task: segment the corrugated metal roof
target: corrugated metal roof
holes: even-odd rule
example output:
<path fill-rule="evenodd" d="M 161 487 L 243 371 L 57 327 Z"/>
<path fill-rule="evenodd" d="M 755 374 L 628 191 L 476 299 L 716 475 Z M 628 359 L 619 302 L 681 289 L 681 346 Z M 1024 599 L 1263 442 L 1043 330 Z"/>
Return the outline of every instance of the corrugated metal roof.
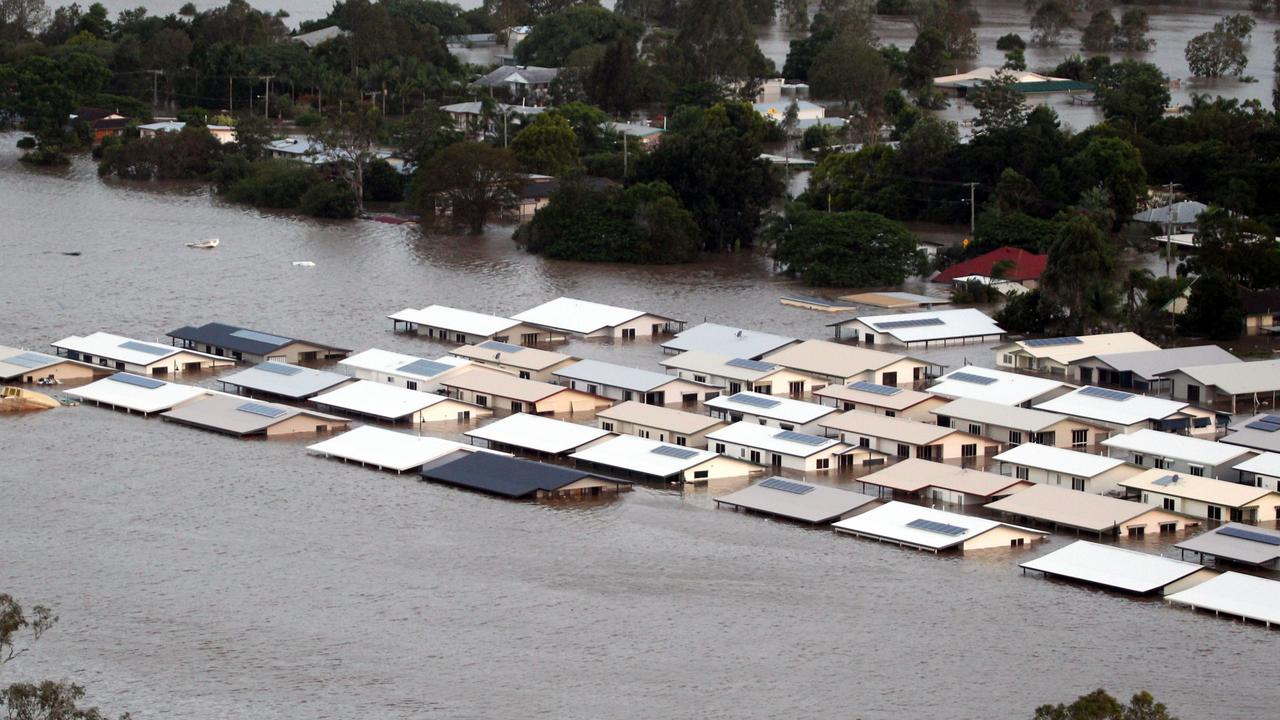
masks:
<path fill-rule="evenodd" d="M 1280 623 L 1280 582 L 1235 572 L 1227 572 L 1189 589 L 1166 596 L 1170 602 L 1177 603 L 1268 623 Z"/>
<path fill-rule="evenodd" d="M 421 474 L 427 479 L 513 498 L 530 497 L 541 491 L 552 492 L 591 476 L 588 472 L 487 453 L 472 453 L 446 463 L 424 468 Z"/>
<path fill-rule="evenodd" d="M 1233 425 L 1231 431 L 1221 439 L 1222 443 L 1239 446 L 1272 453 L 1280 453 L 1280 432 L 1272 431 L 1249 427 L 1249 425 L 1261 420 L 1268 416 L 1274 416 L 1276 413 L 1260 413 Z"/>
<path fill-rule="evenodd" d="M 1262 498 L 1275 493 L 1266 489 L 1218 479 L 1173 472 L 1162 469 L 1153 469 L 1119 482 L 1120 486 L 1146 492 L 1150 494 L 1182 498 L 1235 508 L 1248 507 L 1255 504 Z M 1171 482 L 1164 481 L 1171 476 L 1177 480 Z"/>
<path fill-rule="evenodd" d="M 744 414 L 771 419 L 789 423 L 804 424 L 835 413 L 835 408 L 787 398 L 751 392 L 742 392 L 735 395 L 721 395 L 706 401 L 705 405 L 719 410 L 739 412 Z M 769 407 L 738 401 L 734 397 L 771 401 Z"/>
<path fill-rule="evenodd" d="M 1009 406 L 1013 406 L 1032 401 L 1051 392 L 1072 387 L 1060 381 L 975 366 L 965 366 L 940 377 L 929 389 L 931 393 L 952 398 L 973 398 Z M 975 376 L 994 380 L 985 384 L 964 381 L 960 378 Z"/>
<path fill-rule="evenodd" d="M 1187 461 L 1191 463 L 1209 466 L 1218 466 L 1251 453 L 1248 449 L 1205 439 L 1147 429 L 1143 429 L 1132 433 L 1113 436 L 1104 440 L 1102 444 L 1108 447 L 1125 451 Z"/>
<path fill-rule="evenodd" d="M 1128 426 L 1147 421 L 1164 419 L 1178 414 L 1188 407 L 1186 403 L 1150 396 L 1134 395 L 1123 401 L 1119 401 L 1091 395 L 1089 389 L 1095 386 L 1084 386 L 1065 394 L 1033 405 L 1036 409 L 1123 426 Z"/>
<path fill-rule="evenodd" d="M 1148 351 L 1099 354 L 1095 358 L 1118 372 L 1129 372 L 1140 378 L 1150 382 L 1162 373 L 1184 367 L 1200 366 L 1212 364 L 1237 363 L 1241 361 L 1223 348 L 1215 345 L 1158 349 Z"/>
<path fill-rule="evenodd" d="M 346 422 L 345 418 L 309 410 L 279 404 L 248 400 L 242 397 L 220 394 L 214 394 L 182 405 L 162 414 L 163 418 L 185 424 L 241 435 L 260 433 L 275 425 L 300 415 L 304 415 L 330 422 Z M 247 404 L 263 406 L 280 413 L 274 416 L 243 410 Z"/>
<path fill-rule="evenodd" d="M 321 442 L 308 446 L 308 450 L 314 453 L 372 465 L 392 470 L 403 471 L 415 468 L 454 452 L 475 452 L 480 450 L 471 446 L 438 438 L 414 435 L 366 425 Z"/>
<path fill-rule="evenodd" d="M 359 369 L 421 381 L 430 382 L 456 369 L 470 366 L 469 361 L 449 356 L 444 356 L 430 362 L 440 363 L 451 367 L 429 376 L 412 370 L 423 365 L 406 368 L 425 359 L 416 356 L 373 348 L 356 354 L 342 360 L 338 364 L 340 368 Z"/>
<path fill-rule="evenodd" d="M 358 380 L 311 398 L 314 403 L 393 421 L 402 419 L 423 409 L 451 400 L 445 396 L 408 389 L 395 385 L 365 380 Z"/>
<path fill-rule="evenodd" d="M 1054 413 L 1027 408 L 1007 405 L 974 398 L 959 398 L 931 410 L 935 416 L 943 416 L 1030 432 L 1039 432 L 1066 420 L 1066 416 Z"/>
<path fill-rule="evenodd" d="M 420 309 L 407 308 L 388 316 L 389 318 L 418 325 L 444 329 L 449 331 L 487 337 L 507 330 L 519 324 L 516 320 L 460 309 L 439 305 L 431 305 Z"/>
<path fill-rule="evenodd" d="M 1068 474 L 1083 478 L 1091 478 L 1126 464 L 1123 460 L 1061 448 L 1033 443 L 1025 443 L 1009 449 L 995 456 L 995 460 L 1028 467 Z"/>
<path fill-rule="evenodd" d="M 1005 331 L 990 317 L 975 308 L 956 309 L 896 314 L 861 316 L 837 323 L 843 325 L 856 321 L 868 326 L 878 333 L 891 336 L 903 343 L 921 342 L 957 338 L 979 337 L 1003 335 Z M 896 323 L 912 323 L 930 320 L 942 321 L 936 324 L 900 325 Z"/>
<path fill-rule="evenodd" d="M 560 392 L 572 392 L 569 388 L 549 383 L 519 378 L 504 372 L 480 367 L 475 367 L 450 375 L 441 381 L 442 385 L 499 397 L 508 398 L 523 402 L 537 402 Z"/>
<path fill-rule="evenodd" d="M 614 327 L 648 314 L 643 311 L 618 307 L 565 297 L 561 297 L 512 316 L 517 320 L 544 327 L 579 334 L 589 334 L 607 327 Z"/>
<path fill-rule="evenodd" d="M 630 423 L 669 431 L 678 434 L 692 435 L 708 428 L 724 424 L 722 420 L 704 415 L 661 406 L 647 404 L 636 401 L 627 401 L 597 412 L 596 417 L 617 422 Z"/>
<path fill-rule="evenodd" d="M 679 333 L 669 341 L 662 344 L 663 348 L 680 351 L 699 350 L 735 358 L 745 358 L 754 359 L 797 342 L 794 338 L 711 323 L 702 323 Z"/>
<path fill-rule="evenodd" d="M 886 439 L 916 445 L 929 445 L 959 431 L 930 424 L 857 410 L 853 410 L 825 418 L 820 424 L 823 427 L 855 434 Z"/>
<path fill-rule="evenodd" d="M 186 326 L 167 333 L 170 337 L 256 355 L 264 355 L 295 342 L 302 342 L 331 350 L 346 350 L 323 344 L 298 340 L 294 338 L 272 334 L 231 325 L 211 322 L 198 327 Z"/>
<path fill-rule="evenodd" d="M 220 378 L 220 382 L 241 388 L 296 399 L 305 399 L 337 385 L 351 380 L 350 376 L 283 363 L 263 363 Z M 283 374 L 262 369 L 262 365 L 295 368 L 299 371 L 292 374 Z"/>
<path fill-rule="evenodd" d="M 843 446 L 839 440 L 821 437 L 821 441 L 804 442 L 793 439 L 775 427 L 765 426 L 755 422 L 742 421 L 716 430 L 707 435 L 708 440 L 735 444 L 796 457 L 805 458 Z"/>
<path fill-rule="evenodd" d="M 573 358 L 568 355 L 535 348 L 523 347 L 515 351 L 494 348 L 481 345 L 469 345 L 460 347 L 452 351 L 453 355 L 463 358 L 499 363 L 512 367 L 530 370 L 541 370 Z"/>
<path fill-rule="evenodd" d="M 586 444 L 610 435 L 610 432 L 594 427 L 526 413 L 517 413 L 465 433 L 469 437 L 548 454 L 563 454 L 574 450 Z"/>
<path fill-rule="evenodd" d="M 740 363 L 733 365 L 729 364 L 735 357 L 699 350 L 690 350 L 660 361 L 661 366 L 675 369 L 746 382 L 753 382 L 783 369 L 781 365 L 765 362 L 762 364 L 770 366 L 767 370 L 762 367 L 747 367 Z"/>
<path fill-rule="evenodd" d="M 943 550 L 958 546 L 995 528 L 1003 526 L 1016 527 L 993 520 L 943 511 L 896 501 L 892 501 L 850 518 L 834 523 L 833 527 L 838 530 L 900 543 L 914 547 L 933 550 Z M 920 520 L 954 527 L 961 531 L 954 534 L 942 533 L 910 525 Z M 1026 532 L 1042 535 L 1048 535 L 1041 531 L 1024 528 L 1017 528 Z"/>
<path fill-rule="evenodd" d="M 766 355 L 763 360 L 800 371 L 841 378 L 854 377 L 873 370 L 877 370 L 906 359 L 913 359 L 903 355 L 819 340 L 806 340 Z"/>
<path fill-rule="evenodd" d="M 1235 466 L 1236 470 L 1265 475 L 1271 477 L 1280 478 L 1280 453 L 1265 452 L 1255 457 L 1247 460 Z"/>
<path fill-rule="evenodd" d="M 162 344 L 139 341 L 126 337 L 103 332 L 96 332 L 86 336 L 69 336 L 53 343 L 53 347 L 136 365 L 150 365 L 180 352 L 195 352 Z M 143 351 L 134 347 L 147 347 L 152 351 Z M 202 353 L 194 353 L 213 357 Z"/>
<path fill-rule="evenodd" d="M 909 458 L 890 465 L 860 479 L 865 483 L 910 493 L 918 493 L 932 487 L 959 492 L 982 498 L 987 498 L 1010 491 L 1011 487 L 1027 484 L 1015 478 L 964 467 L 914 458 Z"/>
<path fill-rule="evenodd" d="M 1016 347 L 1032 357 L 1051 359 L 1064 365 L 1083 358 L 1098 356 L 1105 354 L 1139 354 L 1159 350 L 1158 346 L 1133 332 L 1112 333 L 1076 336 L 1078 343 L 1038 345 L 1036 340 L 1025 340 L 996 348 L 997 354 L 1011 347 Z"/>
<path fill-rule="evenodd" d="M 756 484 L 730 494 L 716 498 L 716 502 L 802 522 L 815 523 L 826 523 L 876 501 L 873 497 L 845 490 L 789 480 L 787 481 L 812 490 L 802 493 L 790 492 Z"/>
<path fill-rule="evenodd" d="M 0 346 L 0 379 L 8 379 L 32 373 L 44 368 L 64 362 L 73 362 L 68 359 L 38 352 Z"/>
<path fill-rule="evenodd" d="M 1238 523 L 1229 523 L 1178 543 L 1175 547 L 1236 562 L 1258 565 L 1270 563 L 1280 559 L 1280 531 Z M 1272 538 L 1277 544 L 1257 541 L 1231 534 L 1223 534 L 1224 529 L 1229 533 L 1240 531 L 1247 535 L 1256 534 Z"/>
<path fill-rule="evenodd" d="M 1117 547 L 1081 540 L 1020 565 L 1024 568 L 1136 593 L 1145 593 L 1157 591 L 1202 569 L 1199 565 Z"/>
<path fill-rule="evenodd" d="M 640 392 L 649 392 L 669 383 L 680 380 L 678 377 L 658 372 L 587 359 L 561 368 L 553 372 L 553 376 L 564 379 L 596 384 Z"/>
<path fill-rule="evenodd" d="M 1062 526 L 1094 532 L 1103 532 L 1119 527 L 1139 516 L 1158 509 L 1148 505 L 1051 485 L 1037 484 L 987 505 L 988 509 L 1053 523 Z"/>
<path fill-rule="evenodd" d="M 1226 394 L 1239 395 L 1280 391 L 1280 359 L 1259 361 L 1239 362 L 1191 367 L 1183 367 L 1165 372 L 1166 375 L 1181 372 L 1203 385 L 1213 387 Z"/>
<path fill-rule="evenodd" d="M 110 376 L 78 388 L 66 390 L 66 394 L 86 400 L 96 402 L 147 414 L 168 410 L 196 398 L 211 394 L 209 390 L 189 385 L 157 381 L 160 385 L 148 388 L 138 384 L 114 380 Z"/>
<path fill-rule="evenodd" d="M 683 447 L 628 435 L 623 435 L 571 454 L 577 460 L 620 469 L 661 479 L 672 477 L 718 457 L 714 452 Z M 672 448 L 690 453 L 689 457 L 678 457 L 653 451 L 658 448 Z"/>

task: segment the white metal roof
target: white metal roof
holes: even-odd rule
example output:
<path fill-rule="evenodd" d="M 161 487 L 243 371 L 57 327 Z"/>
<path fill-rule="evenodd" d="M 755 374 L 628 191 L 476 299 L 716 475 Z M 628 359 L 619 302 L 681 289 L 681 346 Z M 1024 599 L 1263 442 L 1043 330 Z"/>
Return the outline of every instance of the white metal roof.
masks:
<path fill-rule="evenodd" d="M 1118 332 L 1101 334 L 1073 336 L 1054 342 L 1032 339 L 1019 341 L 996 348 L 997 353 L 1015 347 L 1035 358 L 1047 358 L 1065 365 L 1079 359 L 1109 353 L 1131 353 L 1160 350 L 1158 346 L 1133 332 Z"/>
<path fill-rule="evenodd" d="M 31 374 L 50 366 L 62 363 L 77 363 L 68 358 L 55 356 L 40 352 L 0 346 L 0 378 L 16 377 L 26 374 Z"/>
<path fill-rule="evenodd" d="M 928 388 L 931 393 L 952 398 L 973 398 L 1009 406 L 1019 405 L 1043 396 L 1047 393 L 1069 386 L 1060 381 L 975 366 L 965 366 L 940 377 L 935 384 Z M 991 379 L 990 383 L 972 382 L 961 378 L 974 376 Z"/>
<path fill-rule="evenodd" d="M 1091 478 L 1126 464 L 1123 460 L 1061 448 L 1033 443 L 1025 443 L 1009 449 L 995 456 L 994 460 L 1085 478 Z"/>
<path fill-rule="evenodd" d="M 1112 448 L 1143 454 L 1175 459 L 1208 466 L 1218 466 L 1240 457 L 1250 455 L 1252 451 L 1246 448 L 1194 437 L 1170 433 L 1149 429 L 1143 429 L 1132 433 L 1114 436 L 1106 439 L 1102 444 Z"/>
<path fill-rule="evenodd" d="M 612 433 L 595 427 L 567 422 L 528 413 L 517 413 L 465 433 L 469 437 L 548 454 L 559 454 L 571 451 Z"/>
<path fill-rule="evenodd" d="M 91 401 L 148 414 L 169 409 L 196 398 L 213 394 L 209 390 L 195 386 L 166 382 L 149 378 L 142 378 L 149 385 L 160 384 L 154 387 L 146 387 L 123 380 L 140 377 L 126 373 L 116 374 L 77 388 L 64 391 L 69 395 Z"/>
<path fill-rule="evenodd" d="M 1215 345 L 1169 348 L 1146 351 L 1110 353 L 1097 355 L 1095 359 L 1106 364 L 1118 372 L 1130 372 L 1143 379 L 1151 380 L 1161 373 L 1183 367 L 1187 367 L 1226 363 L 1237 363 L 1241 361 L 1219 346 Z"/>
<path fill-rule="evenodd" d="M 1211 610 L 1267 623 L 1280 623 L 1280 582 L 1232 571 L 1210 579 L 1189 589 L 1167 596 L 1168 601 L 1202 609 Z"/>
<path fill-rule="evenodd" d="M 313 445 L 308 446 L 308 450 L 314 453 L 372 465 L 392 470 L 403 471 L 415 468 L 454 452 L 474 452 L 480 449 L 463 444 L 438 438 L 414 435 L 366 425 Z"/>
<path fill-rule="evenodd" d="M 629 435 L 623 435 L 571 454 L 574 459 L 661 478 L 674 476 L 718 457 L 714 452 L 693 449 Z M 679 453 L 689 457 L 678 457 L 652 451 L 656 448 L 673 448 L 685 452 Z"/>
<path fill-rule="evenodd" d="M 220 382 L 242 388 L 293 398 L 306 398 L 352 379 L 349 376 L 300 366 L 277 362 L 266 362 L 220 378 Z M 273 369 L 285 368 L 287 372 L 274 372 Z"/>
<path fill-rule="evenodd" d="M 1008 524 L 993 520 L 943 511 L 896 501 L 892 501 L 868 511 L 833 524 L 834 528 L 855 534 L 879 538 L 925 549 L 941 550 L 962 544 L 993 529 Z M 952 534 L 908 526 L 917 519 L 962 528 L 963 532 Z M 1019 527 L 1020 530 L 1045 535 L 1049 533 Z"/>
<path fill-rule="evenodd" d="M 1027 431 L 1038 432 L 1065 420 L 1067 416 L 1023 407 L 1010 406 L 981 399 L 965 397 L 957 399 L 931 410 L 934 415 Z"/>
<path fill-rule="evenodd" d="M 1222 443 L 1245 447 L 1260 451 L 1280 453 L 1280 433 L 1275 428 L 1276 423 L 1267 419 L 1277 417 L 1272 413 L 1260 413 L 1232 424 L 1230 431 L 1221 439 Z M 1264 424 L 1258 424 L 1261 420 Z"/>
<path fill-rule="evenodd" d="M 835 408 L 788 398 L 745 391 L 732 395 L 721 395 L 706 401 L 705 405 L 721 410 L 738 412 L 749 415 L 767 418 L 789 423 L 805 424 L 836 412 Z M 769 407 L 741 401 L 744 397 L 749 400 L 753 399 L 761 403 L 768 403 Z"/>
<path fill-rule="evenodd" d="M 1123 401 L 1088 395 L 1086 386 L 1049 400 L 1035 404 L 1034 408 L 1081 418 L 1127 426 L 1146 421 L 1164 419 L 1177 414 L 1188 406 L 1184 403 L 1150 396 L 1122 393 L 1128 397 Z"/>
<path fill-rule="evenodd" d="M 395 385 L 367 380 L 360 380 L 313 397 L 312 401 L 318 404 L 390 420 L 395 420 L 448 400 L 445 396 L 408 389 Z"/>
<path fill-rule="evenodd" d="M 1238 395 L 1257 393 L 1270 393 L 1280 390 L 1280 359 L 1255 361 L 1239 362 L 1193 367 L 1183 367 L 1176 370 L 1166 371 L 1163 375 L 1181 372 L 1203 385 L 1214 387 L 1225 394 Z"/>
<path fill-rule="evenodd" d="M 872 370 L 877 370 L 904 360 L 916 360 L 907 356 L 868 348 L 819 340 L 806 340 L 798 344 L 789 346 L 767 355 L 763 360 L 796 370 L 841 378 L 851 378 Z"/>
<path fill-rule="evenodd" d="M 519 324 L 516 320 L 481 313 L 439 305 L 431 305 L 420 309 L 407 308 L 388 316 L 391 319 L 473 335 L 488 336 L 502 332 Z"/>
<path fill-rule="evenodd" d="M 420 380 L 429 381 L 457 368 L 469 366 L 471 361 L 451 356 L 444 356 L 431 360 L 411 355 L 374 348 L 350 356 L 339 361 L 338 366 L 343 369 L 348 368 L 359 369 Z M 450 367 L 432 374 L 425 374 L 421 372 L 415 372 L 416 368 L 405 370 L 405 366 L 424 360 L 428 363 L 439 363 Z"/>
<path fill-rule="evenodd" d="M 830 521 L 875 501 L 873 497 L 851 491 L 796 481 L 787 479 L 783 490 L 766 484 L 755 484 L 721 497 L 715 498 L 716 502 L 800 521 L 818 523 Z M 805 489 L 799 492 L 791 491 Z"/>
<path fill-rule="evenodd" d="M 797 339 L 788 337 L 712 323 L 702 323 L 679 333 L 669 341 L 662 344 L 663 348 L 679 351 L 699 350 L 724 355 L 733 358 L 753 359 L 795 343 Z"/>
<path fill-rule="evenodd" d="M 640 392 L 649 392 L 681 378 L 659 372 L 588 359 L 560 368 L 551 374 L 556 377 Z"/>
<path fill-rule="evenodd" d="M 829 450 L 841 444 L 839 440 L 802 434 L 806 438 L 816 438 L 808 443 L 795 438 L 797 434 L 753 422 L 741 421 L 716 430 L 707 435 L 708 440 L 736 444 L 781 454 L 804 458 Z"/>
<path fill-rule="evenodd" d="M 1071 544 L 1019 565 L 1024 568 L 1137 593 L 1153 592 L 1203 569 L 1200 565 L 1113 546 L 1079 540 Z"/>
<path fill-rule="evenodd" d="M 1280 478 L 1280 453 L 1265 452 L 1257 456 L 1249 459 L 1235 466 L 1237 470 L 1264 475 L 1271 477 Z"/>
<path fill-rule="evenodd" d="M 701 350 L 690 350 L 659 361 L 660 366 L 670 368 L 748 382 L 753 382 L 778 371 L 783 370 L 783 366 L 761 361 L 759 366 L 751 363 L 751 368 L 742 364 L 732 365 L 728 362 L 740 358 Z"/>
<path fill-rule="evenodd" d="M 857 405 L 865 405 L 898 411 L 906 409 L 932 399 L 943 400 L 929 393 L 903 388 L 894 388 L 890 391 L 872 391 L 860 389 L 856 382 L 847 385 L 832 384 L 815 391 L 814 395 L 820 397 L 828 397 L 841 401 L 853 402 Z"/>
<path fill-rule="evenodd" d="M 1120 481 L 1119 485 L 1151 494 L 1175 497 L 1229 507 L 1241 508 L 1256 505 L 1261 499 L 1276 495 L 1273 491 L 1251 485 L 1160 469 L 1150 469 L 1136 476 Z"/>
<path fill-rule="evenodd" d="M 150 365 L 181 352 L 187 352 L 210 357 L 216 357 L 178 347 L 157 343 L 136 340 L 126 337 L 103 332 L 96 332 L 86 336 L 70 336 L 50 344 L 57 348 L 142 366 Z M 126 343 L 153 349 L 153 352 L 125 347 Z"/>
<path fill-rule="evenodd" d="M 968 337 L 976 337 L 1002 335 L 1006 332 L 990 317 L 975 308 L 955 309 L 883 315 L 860 316 L 854 319 L 881 334 L 887 334 L 905 343 Z M 897 322 L 938 320 L 942 323 L 901 326 Z"/>
<path fill-rule="evenodd" d="M 581 334 L 588 334 L 604 328 L 617 326 L 646 314 L 644 311 L 623 308 L 565 297 L 561 297 L 515 315 L 514 319 L 536 325 Z"/>

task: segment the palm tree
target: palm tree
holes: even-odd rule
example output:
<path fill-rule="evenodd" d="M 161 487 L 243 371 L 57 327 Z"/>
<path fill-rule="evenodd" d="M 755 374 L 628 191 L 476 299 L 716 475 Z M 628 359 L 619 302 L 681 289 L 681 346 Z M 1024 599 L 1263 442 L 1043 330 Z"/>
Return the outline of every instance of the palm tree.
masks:
<path fill-rule="evenodd" d="M 1131 317 L 1136 313 L 1140 294 L 1144 298 L 1154 280 L 1154 274 L 1147 268 L 1131 268 L 1125 278 L 1123 284 L 1123 290 L 1125 294 L 1128 311 Z"/>

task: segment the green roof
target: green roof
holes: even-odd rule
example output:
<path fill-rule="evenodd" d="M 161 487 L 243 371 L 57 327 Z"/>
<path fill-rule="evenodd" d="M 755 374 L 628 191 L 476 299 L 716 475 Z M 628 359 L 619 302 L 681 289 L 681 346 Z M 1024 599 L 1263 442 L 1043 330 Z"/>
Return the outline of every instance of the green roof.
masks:
<path fill-rule="evenodd" d="M 1080 81 L 1070 80 L 1045 81 L 1016 83 L 1013 88 L 1025 94 L 1060 92 L 1087 91 L 1095 89 L 1092 84 Z"/>

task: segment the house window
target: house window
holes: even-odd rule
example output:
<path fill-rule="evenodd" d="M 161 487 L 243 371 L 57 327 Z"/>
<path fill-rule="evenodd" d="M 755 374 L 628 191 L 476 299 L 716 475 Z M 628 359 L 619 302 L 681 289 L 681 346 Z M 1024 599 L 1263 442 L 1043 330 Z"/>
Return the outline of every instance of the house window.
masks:
<path fill-rule="evenodd" d="M 856 409 L 856 404 L 849 402 L 843 402 L 843 411 L 851 411 Z"/>
<path fill-rule="evenodd" d="M 406 388 L 410 390 L 418 390 L 418 385 L 416 381 L 406 381 Z"/>
<path fill-rule="evenodd" d="M 598 394 L 598 386 L 594 384 L 587 384 L 587 392 L 593 394 Z"/>
<path fill-rule="evenodd" d="M 776 468 L 781 467 L 782 463 L 782 455 L 775 453 L 771 453 L 771 465 Z"/>
<path fill-rule="evenodd" d="M 1133 457 L 1133 461 L 1136 465 L 1143 466 L 1145 465 L 1145 456 L 1141 454 L 1135 454 Z"/>
<path fill-rule="evenodd" d="M 613 431 L 614 427 L 613 423 L 601 421 L 601 429 L 607 431 Z"/>
<path fill-rule="evenodd" d="M 821 458 L 816 461 L 816 469 L 821 470 L 826 470 L 830 469 L 830 458 Z"/>
<path fill-rule="evenodd" d="M 736 394 L 740 392 L 742 388 L 741 384 L 736 382 L 729 382 L 729 394 Z"/>
<path fill-rule="evenodd" d="M 475 397 L 475 403 L 482 407 L 488 407 L 488 400 L 487 396 L 477 394 Z"/>
<path fill-rule="evenodd" d="M 719 454 L 724 454 L 726 450 L 725 443 L 715 443 L 715 452 Z"/>
<path fill-rule="evenodd" d="M 764 384 L 760 385 L 757 385 L 752 388 L 754 392 L 761 394 L 768 395 L 772 394 L 770 384 Z"/>
<path fill-rule="evenodd" d="M 1029 468 L 1025 467 L 1015 467 L 1015 477 L 1020 480 L 1029 480 Z"/>
<path fill-rule="evenodd" d="M 624 390 L 622 394 L 622 399 L 625 401 L 632 401 L 633 397 L 632 391 Z"/>
<path fill-rule="evenodd" d="M 1140 538 L 1144 537 L 1145 531 L 1145 526 L 1135 526 L 1127 528 L 1128 537 L 1133 538 Z"/>
<path fill-rule="evenodd" d="M 1081 491 L 1085 491 L 1085 479 L 1078 477 L 1072 477 L 1071 481 L 1073 490 Z"/>
<path fill-rule="evenodd" d="M 125 368 L 125 363 L 118 360 L 115 364 L 116 369 L 119 370 L 124 370 Z"/>
<path fill-rule="evenodd" d="M 756 464 L 760 464 L 761 459 L 761 455 L 759 451 L 751 450 L 749 456 L 752 463 Z"/>
<path fill-rule="evenodd" d="M 789 383 L 789 394 L 794 397 L 800 397 L 804 391 L 804 381 L 793 381 Z"/>
<path fill-rule="evenodd" d="M 1022 444 L 1022 431 L 1009 431 L 1009 436 L 1008 441 L 1011 446 L 1016 446 Z"/>
<path fill-rule="evenodd" d="M 708 382 L 707 381 L 707 376 L 703 375 L 698 375 L 694 374 L 694 382 L 704 383 Z"/>
<path fill-rule="evenodd" d="M 1071 443 L 1073 447 L 1079 447 L 1087 445 L 1088 439 L 1088 429 L 1079 429 L 1077 430 L 1072 430 L 1071 439 Z"/>
<path fill-rule="evenodd" d="M 1010 547 L 1019 547 L 1024 546 L 1025 542 L 1025 538 L 1015 538 L 1010 540 Z"/>
<path fill-rule="evenodd" d="M 1177 531 L 1177 522 L 1166 522 L 1159 525 L 1160 534 L 1171 534 Z"/>
<path fill-rule="evenodd" d="M 793 424 L 780 423 L 779 427 L 785 431 L 794 431 L 795 427 Z"/>
<path fill-rule="evenodd" d="M 675 444 L 679 446 L 687 446 L 687 439 L 683 436 L 676 436 L 674 439 Z"/>
<path fill-rule="evenodd" d="M 767 425 L 767 419 L 762 417 L 758 417 L 757 420 L 758 420 L 758 424 L 763 425 Z"/>
<path fill-rule="evenodd" d="M 519 371 L 518 375 L 520 379 L 527 379 L 525 380 L 531 379 L 531 374 L 527 371 Z"/>
<path fill-rule="evenodd" d="M 858 446 L 861 448 L 870 448 L 870 438 L 866 437 L 859 437 L 858 442 Z M 904 446 L 900 446 L 900 450 Z"/>
<path fill-rule="evenodd" d="M 1162 506 L 1164 510 L 1171 511 L 1176 511 L 1176 500 L 1173 498 L 1166 498 L 1168 497 L 1162 499 Z M 1144 501 L 1146 500 L 1146 496 L 1144 494 Z"/>
<path fill-rule="evenodd" d="M 621 337 L 624 339 L 630 339 L 634 340 L 636 337 L 636 328 L 626 328 L 621 331 Z"/>
<path fill-rule="evenodd" d="M 395 378 L 391 376 L 387 376 L 386 382 L 390 383 L 394 383 L 395 382 Z"/>
<path fill-rule="evenodd" d="M 966 444 L 961 446 L 961 453 L 962 457 L 976 457 L 977 453 L 977 444 Z"/>
<path fill-rule="evenodd" d="M 650 434 L 648 430 L 640 429 L 638 432 L 639 437 L 647 439 L 650 438 Z"/>
<path fill-rule="evenodd" d="M 886 410 L 884 414 L 887 417 L 896 417 L 896 412 L 892 410 Z"/>
<path fill-rule="evenodd" d="M 1003 364 L 1011 366 L 1015 364 L 1014 357 L 1012 354 L 1006 353 L 1003 357 Z"/>
<path fill-rule="evenodd" d="M 709 471 L 707 470 L 694 471 L 694 479 L 704 479 L 709 477 Z"/>
<path fill-rule="evenodd" d="M 1229 517 L 1232 522 L 1244 522 L 1243 512 L 1240 508 L 1231 508 Z"/>
<path fill-rule="evenodd" d="M 515 413 L 520 413 L 524 412 L 524 402 L 512 401 L 511 404 L 511 411 Z"/>
<path fill-rule="evenodd" d="M 1222 508 L 1214 505 L 1207 505 L 1207 517 L 1212 520 L 1222 521 Z"/>
<path fill-rule="evenodd" d="M 1205 469 L 1203 466 L 1195 465 L 1189 465 L 1188 468 L 1191 475 L 1195 476 L 1199 476 L 1203 477 Z"/>
<path fill-rule="evenodd" d="M 462 333 L 455 333 L 455 340 L 460 343 L 466 343 L 466 335 Z"/>
<path fill-rule="evenodd" d="M 900 443 L 897 446 L 897 456 L 901 458 L 906 458 L 910 456 L 910 449 L 909 445 Z"/>
<path fill-rule="evenodd" d="M 1153 467 L 1157 469 L 1166 469 L 1168 465 L 1168 461 L 1166 459 L 1157 457 L 1153 459 Z"/>

